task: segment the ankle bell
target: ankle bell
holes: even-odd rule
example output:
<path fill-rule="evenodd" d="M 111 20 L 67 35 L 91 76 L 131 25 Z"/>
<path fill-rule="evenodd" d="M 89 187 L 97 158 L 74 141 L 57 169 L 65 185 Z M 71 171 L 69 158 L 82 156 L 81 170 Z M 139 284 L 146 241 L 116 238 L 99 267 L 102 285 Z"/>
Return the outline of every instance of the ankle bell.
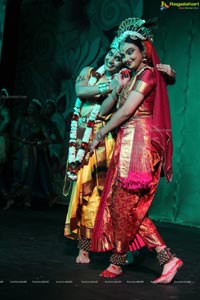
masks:
<path fill-rule="evenodd" d="M 166 247 L 163 249 L 158 253 L 157 252 L 157 257 L 158 261 L 161 266 L 167 263 L 172 259 L 174 258 L 172 257 L 176 257 L 174 256 L 176 255 L 171 253 L 169 248 Z"/>
<path fill-rule="evenodd" d="M 118 266 L 122 266 L 126 261 L 126 254 L 113 253 L 110 258 L 110 263 Z"/>
<path fill-rule="evenodd" d="M 79 250 L 90 251 L 91 241 L 90 239 L 86 238 L 82 238 L 78 240 L 78 246 Z"/>

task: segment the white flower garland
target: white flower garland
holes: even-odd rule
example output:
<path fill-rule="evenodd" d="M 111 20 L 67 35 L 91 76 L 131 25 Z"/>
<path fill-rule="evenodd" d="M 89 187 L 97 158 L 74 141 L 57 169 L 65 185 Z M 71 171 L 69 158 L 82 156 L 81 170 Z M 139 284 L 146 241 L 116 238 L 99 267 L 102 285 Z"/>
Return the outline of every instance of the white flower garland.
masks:
<path fill-rule="evenodd" d="M 67 174 L 68 178 L 72 180 L 76 180 L 77 178 L 77 173 L 81 166 L 86 154 L 86 150 L 88 149 L 88 145 L 89 141 L 96 118 L 99 112 L 101 106 L 99 104 L 95 104 L 91 112 L 87 122 L 87 126 L 84 133 L 80 147 L 77 150 L 77 138 L 78 120 L 80 116 L 80 113 L 82 102 L 78 97 L 75 104 L 74 111 L 72 118 L 69 143 L 68 158 L 68 169 Z"/>
<path fill-rule="evenodd" d="M 101 106 L 99 104 L 95 104 L 91 112 L 87 122 L 87 126 L 85 130 L 81 144 L 78 150 L 77 149 L 77 136 L 78 124 L 78 120 L 80 116 L 80 112 L 82 104 L 81 98 L 77 98 L 75 103 L 74 112 L 72 117 L 70 135 L 69 143 L 68 156 L 68 169 L 66 173 L 69 179 L 74 180 L 78 179 L 77 178 L 77 173 L 81 166 L 86 154 L 86 150 L 88 149 L 88 145 L 89 141 L 96 118 L 99 112 Z M 94 85 L 97 81 L 97 77 L 92 76 L 89 80 L 88 84 L 90 85 Z M 98 73 L 102 76 L 105 72 L 105 69 L 104 65 L 103 65 L 98 68 L 97 73 Z"/>

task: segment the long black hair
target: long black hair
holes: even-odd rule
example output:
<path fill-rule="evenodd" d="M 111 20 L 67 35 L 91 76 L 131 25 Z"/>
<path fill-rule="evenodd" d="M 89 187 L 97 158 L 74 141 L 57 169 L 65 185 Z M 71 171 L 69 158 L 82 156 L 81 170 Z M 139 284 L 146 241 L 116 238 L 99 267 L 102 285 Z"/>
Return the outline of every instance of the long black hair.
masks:
<path fill-rule="evenodd" d="M 134 39 L 129 36 L 127 36 L 125 40 L 124 41 L 124 42 L 129 43 L 135 44 L 140 50 L 142 52 L 144 52 L 145 49 L 143 44 L 142 43 L 142 42 L 139 38 L 135 39 Z"/>

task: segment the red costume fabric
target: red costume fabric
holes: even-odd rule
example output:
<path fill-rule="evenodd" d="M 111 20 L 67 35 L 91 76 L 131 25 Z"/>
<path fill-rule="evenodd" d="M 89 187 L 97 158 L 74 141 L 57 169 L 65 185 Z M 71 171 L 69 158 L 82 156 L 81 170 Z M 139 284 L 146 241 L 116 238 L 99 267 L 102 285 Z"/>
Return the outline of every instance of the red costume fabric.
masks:
<path fill-rule="evenodd" d="M 155 68 L 145 67 L 132 78 L 127 86 L 122 92 L 119 99 L 119 106 L 123 105 L 132 90 L 138 91 L 144 95 L 144 100 L 129 120 L 119 128 L 114 151 L 107 175 L 103 192 L 95 223 L 92 240 L 91 250 L 99 252 L 113 250 L 118 253 L 124 253 L 129 250 L 129 246 L 134 240 L 139 233 L 148 248 L 164 245 L 163 241 L 152 221 L 148 217 L 148 210 L 153 200 L 160 177 L 161 169 L 163 167 L 167 181 L 171 180 L 172 172 L 171 157 L 172 159 L 172 145 L 169 106 L 165 81 L 160 74 Z M 152 60 L 154 67 L 159 61 L 157 55 L 152 45 Z"/>

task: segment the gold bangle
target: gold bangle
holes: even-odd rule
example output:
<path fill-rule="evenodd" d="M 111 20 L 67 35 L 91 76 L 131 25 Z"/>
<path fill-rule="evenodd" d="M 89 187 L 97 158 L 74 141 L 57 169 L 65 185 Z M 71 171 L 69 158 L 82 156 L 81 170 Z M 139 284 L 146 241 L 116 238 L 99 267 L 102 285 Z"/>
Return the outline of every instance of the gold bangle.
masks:
<path fill-rule="evenodd" d="M 102 131 L 98 131 L 95 136 L 95 139 L 99 142 L 103 142 L 104 136 L 101 132 Z"/>
<path fill-rule="evenodd" d="M 98 83 L 98 88 L 100 92 L 101 95 L 103 96 L 107 94 L 108 94 L 109 90 L 109 86 L 108 83 L 100 83 L 99 85 Z"/>

